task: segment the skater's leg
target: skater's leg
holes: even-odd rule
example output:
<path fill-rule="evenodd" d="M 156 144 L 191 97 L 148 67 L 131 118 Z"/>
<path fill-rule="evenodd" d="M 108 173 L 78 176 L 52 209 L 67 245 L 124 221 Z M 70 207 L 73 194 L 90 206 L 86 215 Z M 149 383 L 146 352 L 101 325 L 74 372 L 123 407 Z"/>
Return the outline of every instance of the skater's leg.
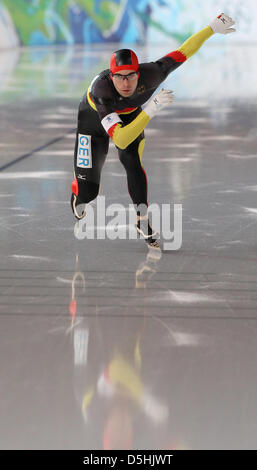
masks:
<path fill-rule="evenodd" d="M 157 234 L 153 231 L 148 219 L 147 210 L 148 205 L 147 194 L 148 190 L 147 183 L 147 177 L 141 162 L 142 160 L 142 155 L 145 143 L 144 134 L 142 133 L 137 139 L 124 150 L 118 149 L 120 160 L 126 170 L 128 187 L 129 193 L 133 202 L 137 208 L 137 231 L 144 237 L 148 244 L 158 247 L 158 244 L 154 238 Z"/>
<path fill-rule="evenodd" d="M 147 208 L 148 203 L 147 200 L 147 177 L 143 167 L 141 164 L 141 160 L 145 141 L 143 133 L 124 150 L 118 149 L 119 157 L 121 162 L 125 169 L 127 174 L 127 178 L 128 190 L 132 200 L 134 204 L 138 206 L 143 205 Z"/>
<path fill-rule="evenodd" d="M 84 166 L 84 162 L 79 157 L 79 145 L 80 133 L 78 133 L 76 140 L 74 162 L 74 180 L 72 184 L 72 189 L 71 204 L 74 214 L 78 219 L 84 217 L 84 212 L 80 216 L 76 208 L 80 204 L 86 204 L 96 198 L 99 192 L 101 171 L 106 158 L 108 150 L 109 139 L 91 136 L 87 136 L 91 142 L 91 153 L 90 166 L 88 167 Z"/>
<path fill-rule="evenodd" d="M 96 198 L 99 192 L 101 173 L 101 171 L 107 155 L 109 143 L 109 137 L 102 132 L 102 134 L 99 133 L 99 120 L 96 113 L 89 110 L 87 110 L 79 113 L 78 127 L 74 153 L 74 180 L 72 184 L 71 206 L 74 214 L 77 219 L 84 218 L 85 212 L 77 211 L 77 206 L 81 204 L 86 204 Z"/>

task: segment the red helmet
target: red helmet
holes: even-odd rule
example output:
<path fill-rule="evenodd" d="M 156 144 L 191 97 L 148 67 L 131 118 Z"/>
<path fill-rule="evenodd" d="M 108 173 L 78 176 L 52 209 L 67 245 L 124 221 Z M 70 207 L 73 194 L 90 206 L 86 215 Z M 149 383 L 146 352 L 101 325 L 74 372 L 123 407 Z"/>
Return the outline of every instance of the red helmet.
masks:
<path fill-rule="evenodd" d="M 139 66 L 138 59 L 136 55 L 132 50 L 128 49 L 120 49 L 120 50 L 113 52 L 110 62 L 110 70 L 113 75 L 121 70 L 131 70 L 137 72 L 139 68 Z"/>

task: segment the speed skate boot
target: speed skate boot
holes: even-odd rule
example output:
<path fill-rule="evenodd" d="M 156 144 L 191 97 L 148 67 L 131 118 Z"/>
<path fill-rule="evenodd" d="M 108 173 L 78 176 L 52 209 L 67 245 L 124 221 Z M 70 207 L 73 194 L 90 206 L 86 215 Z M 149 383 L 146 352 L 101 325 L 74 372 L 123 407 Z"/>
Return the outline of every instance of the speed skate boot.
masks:
<path fill-rule="evenodd" d="M 149 248 L 160 250 L 160 247 L 156 238 L 158 238 L 159 234 L 155 231 L 154 232 L 148 220 L 148 216 L 146 215 L 143 216 L 137 215 L 137 230 L 139 234 L 143 237 L 148 245 Z"/>
<path fill-rule="evenodd" d="M 80 202 L 77 197 L 74 193 L 72 193 L 71 198 L 71 207 L 75 217 L 76 217 L 77 220 L 80 220 L 84 218 L 86 214 L 85 207 L 84 209 L 81 213 L 81 214 L 78 213 L 77 208 L 77 207 L 80 203 Z"/>
<path fill-rule="evenodd" d="M 79 214 L 77 210 L 77 206 L 81 203 L 78 197 L 78 183 L 76 178 L 75 178 L 71 186 L 72 193 L 71 198 L 71 207 L 74 214 L 77 220 L 80 220 L 84 218 L 86 214 L 85 209 L 83 210 L 81 214 Z"/>

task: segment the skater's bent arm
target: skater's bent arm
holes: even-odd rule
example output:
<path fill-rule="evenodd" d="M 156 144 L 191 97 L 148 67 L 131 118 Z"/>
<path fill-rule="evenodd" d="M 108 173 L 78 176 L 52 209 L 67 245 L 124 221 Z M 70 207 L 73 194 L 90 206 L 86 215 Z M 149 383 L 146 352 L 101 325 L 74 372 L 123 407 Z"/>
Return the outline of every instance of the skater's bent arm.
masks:
<path fill-rule="evenodd" d="M 129 145 L 141 134 L 150 120 L 150 117 L 142 110 L 141 112 L 133 121 L 126 125 L 122 127 L 122 121 L 116 113 L 112 113 L 106 116 L 101 122 L 104 128 L 108 134 L 112 139 L 115 145 L 121 149 L 125 149 Z"/>
<path fill-rule="evenodd" d="M 156 62 L 161 68 L 164 75 L 164 78 L 189 58 L 198 51 L 205 41 L 213 35 L 214 33 L 211 27 L 207 26 L 187 39 L 178 49 L 168 54 L 157 61 Z"/>

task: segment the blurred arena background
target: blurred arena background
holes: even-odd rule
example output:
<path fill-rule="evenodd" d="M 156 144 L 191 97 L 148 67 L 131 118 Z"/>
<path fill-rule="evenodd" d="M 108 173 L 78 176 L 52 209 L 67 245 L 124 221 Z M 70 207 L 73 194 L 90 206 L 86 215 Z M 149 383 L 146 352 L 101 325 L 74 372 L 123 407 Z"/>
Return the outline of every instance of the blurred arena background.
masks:
<path fill-rule="evenodd" d="M 237 0 L 226 0 L 226 2 L 210 0 L 204 2 L 200 0 L 174 0 L 170 1 L 164 0 L 73 0 L 15 0 L 0 0 L 0 48 L 9 47 L 18 45 L 25 46 L 62 44 L 66 45 L 119 42 L 126 42 L 138 44 L 152 44 L 158 42 L 165 42 L 171 38 L 182 41 L 199 29 L 212 18 L 214 12 L 218 13 L 224 10 L 229 11 L 230 16 L 237 18 L 238 33 L 232 40 L 239 43 L 256 41 L 257 17 L 257 6 L 255 0 L 248 0 L 244 2 Z"/>
<path fill-rule="evenodd" d="M 160 0 L 121 0 L 105 1 L 79 0 L 75 1 L 63 0 L 16 0 L 0 0 L 0 7 L 0 68 L 1 78 L 0 91 L 3 100 L 9 100 L 26 95 L 26 90 L 30 91 L 33 83 L 33 96 L 75 97 L 80 98 L 82 90 L 98 71 L 108 66 L 109 56 L 105 51 L 113 49 L 113 43 L 122 43 L 124 47 L 135 47 L 141 61 L 155 60 L 159 55 L 174 49 L 188 37 L 208 23 L 210 19 L 225 8 L 231 16 L 236 18 L 237 33 L 228 38 L 217 34 L 191 59 L 189 73 L 179 70 L 166 82 L 169 87 L 171 79 L 178 98 L 207 98 L 211 101 L 223 98 L 246 99 L 256 95 L 255 79 L 257 70 L 257 62 L 253 60 L 256 44 L 257 16 L 257 4 L 252 0 L 244 2 L 237 0 L 220 1 L 210 0 L 206 2 L 183 0 L 172 1 Z M 46 45 L 59 45 L 57 49 L 41 47 Z M 80 54 L 75 54 L 78 49 L 73 45 L 80 45 Z M 215 75 L 215 88 L 211 78 Z M 199 76 L 203 75 L 199 86 Z M 14 85 L 19 79 L 19 87 Z M 52 74 L 54 66 L 56 74 Z"/>

